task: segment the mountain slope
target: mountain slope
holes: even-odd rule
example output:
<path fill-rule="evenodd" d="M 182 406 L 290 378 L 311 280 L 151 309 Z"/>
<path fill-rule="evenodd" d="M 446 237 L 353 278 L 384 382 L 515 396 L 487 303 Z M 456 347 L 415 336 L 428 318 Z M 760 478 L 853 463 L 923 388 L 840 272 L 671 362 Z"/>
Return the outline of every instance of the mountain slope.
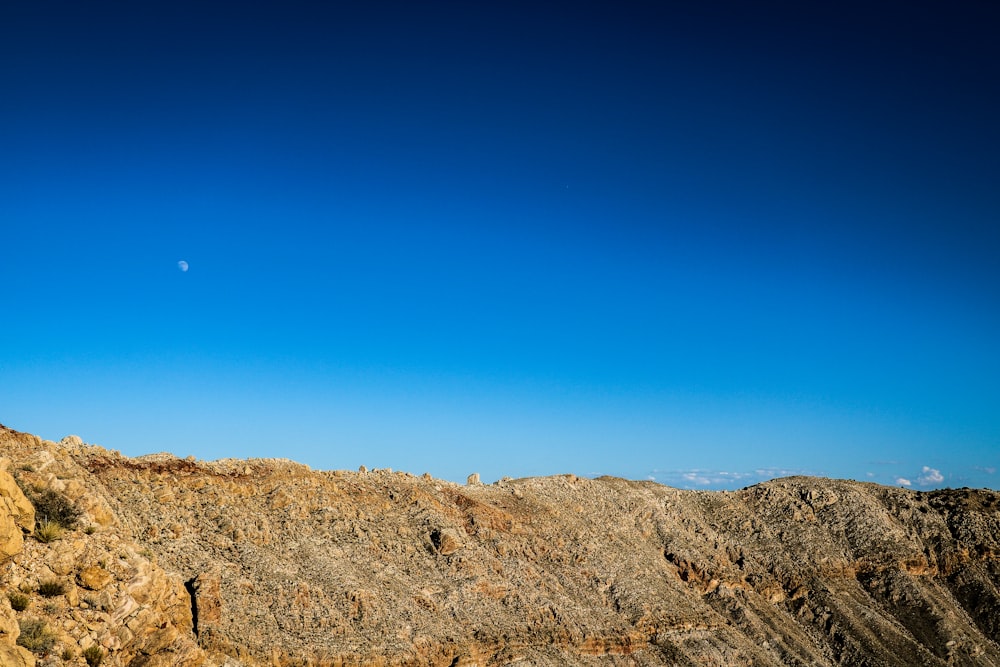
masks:
<path fill-rule="evenodd" d="M 124 619 L 134 638 L 105 643 L 108 664 L 212 664 L 447 665 L 1000 665 L 1000 493 L 984 490 L 947 490 L 925 493 L 854 482 L 800 477 L 781 479 L 734 492 L 682 491 L 647 482 L 562 476 L 462 485 L 390 471 L 321 472 L 284 460 L 229 460 L 207 463 L 163 454 L 132 459 L 69 438 L 58 444 L 0 429 L 0 453 L 22 485 L 52 488 L 73 498 L 86 513 L 81 523 L 100 528 L 90 536 L 78 529 L 65 537 L 78 554 L 113 539 L 132 565 L 107 590 L 108 629 Z M 59 549 L 30 538 L 0 571 L 0 584 L 9 589 L 27 581 Z M 126 614 L 120 610 L 132 570 L 165 582 Z M 60 576 L 80 588 L 80 571 L 96 564 L 78 556 Z M 81 611 L 68 602 L 54 613 L 54 623 Z M 133 646 L 136 640 L 170 628 L 168 635 Z M 145 613 L 155 632 L 145 627 L 129 615 Z"/>

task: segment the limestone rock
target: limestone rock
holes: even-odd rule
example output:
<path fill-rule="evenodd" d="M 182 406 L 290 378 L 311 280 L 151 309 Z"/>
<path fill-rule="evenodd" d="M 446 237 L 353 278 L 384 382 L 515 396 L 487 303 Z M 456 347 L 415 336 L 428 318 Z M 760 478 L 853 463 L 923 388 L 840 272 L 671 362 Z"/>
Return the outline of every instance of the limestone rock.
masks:
<path fill-rule="evenodd" d="M 19 528 L 12 517 L 4 511 L 4 508 L 0 508 L 0 562 L 9 558 L 21 551 L 23 544 L 23 537 Z"/>
<path fill-rule="evenodd" d="M 0 643 L 0 667 L 34 667 L 36 663 L 35 659 L 31 652 L 19 646 Z"/>
<path fill-rule="evenodd" d="M 103 589 L 113 581 L 113 577 L 108 571 L 101 567 L 94 565 L 80 570 L 76 575 L 76 580 L 79 585 L 89 590 L 95 591 Z"/>
<path fill-rule="evenodd" d="M 22 532 L 31 532 L 34 528 L 34 508 L 18 486 L 15 480 L 7 470 L 10 461 L 3 458 L 0 462 L 0 562 L 20 552 L 23 545 L 23 537 Z"/>
<path fill-rule="evenodd" d="M 4 512 L 12 518 L 17 526 L 21 528 L 24 532 L 29 533 L 34 530 L 35 511 L 33 506 L 23 493 L 15 480 L 6 469 L 8 464 L 0 458 L 0 512 Z"/>
<path fill-rule="evenodd" d="M 13 644 L 19 635 L 20 631 L 16 614 L 5 600 L 0 600 L 0 644 L 8 643 Z"/>

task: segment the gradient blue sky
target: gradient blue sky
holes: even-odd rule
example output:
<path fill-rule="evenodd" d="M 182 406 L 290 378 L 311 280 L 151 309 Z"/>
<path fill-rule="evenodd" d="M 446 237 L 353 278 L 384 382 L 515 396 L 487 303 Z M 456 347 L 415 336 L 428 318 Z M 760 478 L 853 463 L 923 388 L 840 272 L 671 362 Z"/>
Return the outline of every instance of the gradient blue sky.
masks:
<path fill-rule="evenodd" d="M 56 440 L 69 433 L 131 455 L 165 450 L 201 458 L 283 456 L 320 468 L 388 467 L 456 480 L 563 473 L 610 474 L 696 488 L 736 487 L 778 475 L 802 472 L 913 486 L 1000 486 L 1000 9 L 996 2 L 651 2 L 581 3 L 55 2 L 33 0 L 0 6 L 0 423 Z"/>

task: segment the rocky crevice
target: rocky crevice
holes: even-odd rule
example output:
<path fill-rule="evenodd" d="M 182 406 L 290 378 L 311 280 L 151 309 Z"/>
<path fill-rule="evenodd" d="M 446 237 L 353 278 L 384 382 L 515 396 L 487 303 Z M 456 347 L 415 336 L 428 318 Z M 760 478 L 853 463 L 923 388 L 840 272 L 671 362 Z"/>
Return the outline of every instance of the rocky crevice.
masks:
<path fill-rule="evenodd" d="M 184 586 L 190 598 L 190 607 L 192 622 L 192 631 L 195 637 L 197 638 L 199 634 L 198 617 L 198 612 L 197 591 L 195 587 L 197 578 L 192 578 L 184 582 Z"/>

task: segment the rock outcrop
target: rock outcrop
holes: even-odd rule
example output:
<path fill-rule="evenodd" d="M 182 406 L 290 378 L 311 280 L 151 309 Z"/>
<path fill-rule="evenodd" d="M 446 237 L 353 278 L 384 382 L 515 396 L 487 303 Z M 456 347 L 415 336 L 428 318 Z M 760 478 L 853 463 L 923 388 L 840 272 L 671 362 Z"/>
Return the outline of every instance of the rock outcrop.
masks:
<path fill-rule="evenodd" d="M 10 460 L 7 474 L 23 486 L 62 492 L 85 512 L 78 528 L 49 543 L 30 538 L 0 561 L 0 587 L 31 597 L 27 610 L 0 614 L 0 666 L 21 658 L 2 619 L 46 618 L 56 638 L 54 653 L 39 660 L 83 664 L 82 649 L 97 644 L 110 665 L 521 665 L 1000 665 L 1000 493 L 965 489 L 923 493 L 856 482 L 799 477 L 776 480 L 734 492 L 682 491 L 647 482 L 562 476 L 461 485 L 390 471 L 319 472 L 285 460 L 230 460 L 203 462 L 161 454 L 134 459 L 69 438 L 58 444 L 0 428 L 0 454 Z M 36 590 L 50 579 L 66 585 L 65 593 L 44 600 Z M 0 519 L 15 517 L 10 503 L 0 501 Z"/>
<path fill-rule="evenodd" d="M 15 480 L 7 471 L 10 461 L 0 457 L 0 560 L 11 557 L 21 551 L 23 544 L 22 531 L 30 533 L 34 530 L 34 509 L 17 484 Z"/>

